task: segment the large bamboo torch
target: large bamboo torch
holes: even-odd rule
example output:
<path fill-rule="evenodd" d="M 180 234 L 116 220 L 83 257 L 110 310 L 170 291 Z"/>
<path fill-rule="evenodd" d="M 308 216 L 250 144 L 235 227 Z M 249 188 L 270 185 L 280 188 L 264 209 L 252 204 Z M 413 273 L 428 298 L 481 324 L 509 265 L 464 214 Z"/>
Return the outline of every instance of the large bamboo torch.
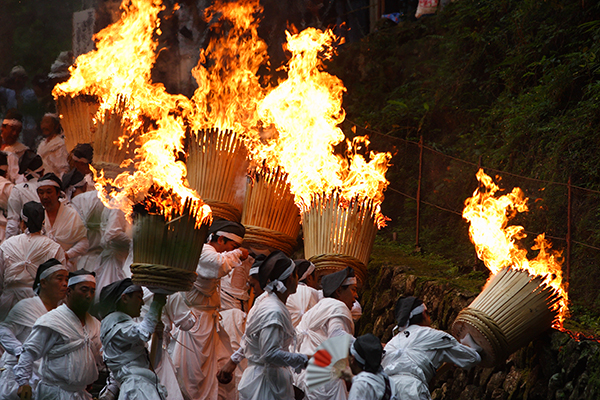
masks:
<path fill-rule="evenodd" d="M 378 227 L 376 221 L 376 208 L 372 201 L 355 198 L 347 204 L 342 203 L 338 191 L 328 195 L 314 195 L 309 207 L 302 215 L 302 224 L 304 232 L 304 241 L 305 257 L 315 264 L 320 276 L 343 269 L 349 266 L 353 267 L 360 285 L 366 281 L 366 269 L 373 246 Z"/>
<path fill-rule="evenodd" d="M 290 256 L 296 244 L 296 239 L 301 228 L 299 210 L 294 201 L 294 197 L 290 190 L 290 186 L 287 180 L 287 174 L 278 168 L 274 171 L 264 167 L 251 171 L 248 176 L 245 199 L 241 223 L 245 226 L 246 230 L 244 241 L 248 246 L 257 249 L 278 249 Z"/>
<path fill-rule="evenodd" d="M 558 303 L 561 299 L 561 294 L 551 286 L 543 284 L 543 278 L 539 276 L 532 276 L 527 271 L 505 268 L 490 279 L 479 296 L 465 309 L 460 312 L 452 327 L 452 334 L 460 340 L 469 333 L 477 344 L 483 348 L 482 361 L 482 367 L 492 367 L 505 361 L 508 356 L 528 343 L 550 327 L 558 315 Z"/>
<path fill-rule="evenodd" d="M 232 221 L 240 222 L 243 207 L 246 171 L 248 167 L 247 151 L 243 143 L 243 138 L 230 130 L 208 129 L 198 131 L 192 134 L 192 138 L 188 142 L 187 177 L 190 187 L 194 189 L 204 201 L 212 209 L 213 217 L 222 218 Z"/>
<path fill-rule="evenodd" d="M 65 137 L 65 144 L 69 152 L 79 143 L 92 143 L 95 129 L 94 122 L 94 117 L 99 107 L 97 99 L 93 96 L 85 95 L 78 95 L 74 97 L 63 95 L 56 99 L 57 110 L 60 118 Z"/>

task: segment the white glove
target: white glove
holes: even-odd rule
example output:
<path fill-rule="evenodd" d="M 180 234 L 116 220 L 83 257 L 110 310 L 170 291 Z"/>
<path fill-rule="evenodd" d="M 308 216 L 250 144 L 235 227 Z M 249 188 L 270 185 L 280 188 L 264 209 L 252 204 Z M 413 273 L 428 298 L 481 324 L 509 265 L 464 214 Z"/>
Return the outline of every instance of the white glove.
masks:
<path fill-rule="evenodd" d="M 484 353 L 483 352 L 483 348 L 476 343 L 470 334 L 468 334 L 460 340 L 460 343 L 471 348 L 475 350 L 480 354 Z"/>

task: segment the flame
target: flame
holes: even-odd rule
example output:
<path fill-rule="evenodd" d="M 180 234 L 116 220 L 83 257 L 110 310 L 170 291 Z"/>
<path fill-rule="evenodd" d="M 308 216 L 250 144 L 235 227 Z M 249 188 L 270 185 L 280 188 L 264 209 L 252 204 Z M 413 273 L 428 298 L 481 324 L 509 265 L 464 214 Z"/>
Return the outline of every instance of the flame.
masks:
<path fill-rule="evenodd" d="M 188 198 L 199 199 L 198 195 L 187 186 L 185 179 L 186 168 L 184 163 L 176 158 L 183 149 L 183 139 L 186 129 L 184 117 L 192 108 L 191 101 L 184 96 L 168 94 L 163 85 L 151 82 L 151 71 L 156 59 L 157 42 L 154 38 L 155 33 L 160 34 L 160 21 L 157 14 L 165 8 L 159 0 L 132 0 L 121 3 L 122 14 L 120 20 L 101 31 L 95 36 L 96 50 L 79 56 L 71 70 L 71 77 L 67 82 L 57 85 L 53 92 L 55 97 L 63 96 L 92 95 L 98 99 L 100 107 L 96 118 L 101 118 L 105 110 L 114 111 L 124 99 L 126 105 L 122 116 L 129 124 L 129 131 L 123 135 L 134 133 L 140 146 L 133 161 L 134 172 L 121 172 L 115 179 L 106 178 L 102 172 L 95 172 L 96 186 L 104 203 L 110 207 L 120 207 L 130 216 L 133 204 L 143 199 L 154 184 L 175 192 L 183 202 Z M 203 206 L 203 219 L 210 216 L 209 206 Z"/>
<path fill-rule="evenodd" d="M 538 236 L 532 249 L 539 251 L 536 257 L 531 260 L 527 259 L 527 250 L 519 245 L 518 241 L 527 237 L 522 226 L 508 225 L 509 220 L 519 213 L 528 211 L 527 204 L 527 199 L 520 188 L 514 188 L 510 193 L 500 196 L 495 195 L 500 189 L 481 168 L 476 175 L 480 185 L 471 198 L 466 199 L 463 217 L 470 223 L 469 232 L 470 239 L 474 243 L 478 256 L 490 271 L 494 275 L 504 268 L 509 267 L 520 270 L 525 270 L 532 275 L 543 277 L 543 283 L 550 286 L 561 295 L 561 300 L 554 306 L 558 311 L 558 319 L 555 323 L 556 328 L 561 328 L 568 311 L 568 295 L 562 281 L 562 253 L 551 249 L 551 243 L 545 239 L 544 233 Z"/>
<path fill-rule="evenodd" d="M 345 88 L 340 79 L 324 71 L 323 60 L 333 57 L 336 38 L 331 30 L 323 31 L 309 28 L 295 35 L 287 33 L 287 50 L 292 54 L 288 64 L 288 76 L 260 102 L 258 111 L 263 127 L 277 131 L 276 137 L 253 149 L 253 158 L 272 168 L 279 165 L 288 173 L 288 179 L 297 204 L 303 211 L 310 205 L 311 194 L 340 192 L 342 203 L 347 203 L 357 196 L 363 200 L 372 200 L 378 207 L 383 199 L 383 192 L 389 183 L 384 177 L 391 157 L 390 153 L 371 153 L 370 162 L 357 152 L 361 147 L 368 145 L 368 138 L 355 138 L 353 142 L 347 142 L 349 150 L 345 156 L 334 153 L 334 147 L 346 139 L 339 126 L 346 116 L 342 106 L 342 98 Z M 378 210 L 380 226 L 385 221 Z"/>

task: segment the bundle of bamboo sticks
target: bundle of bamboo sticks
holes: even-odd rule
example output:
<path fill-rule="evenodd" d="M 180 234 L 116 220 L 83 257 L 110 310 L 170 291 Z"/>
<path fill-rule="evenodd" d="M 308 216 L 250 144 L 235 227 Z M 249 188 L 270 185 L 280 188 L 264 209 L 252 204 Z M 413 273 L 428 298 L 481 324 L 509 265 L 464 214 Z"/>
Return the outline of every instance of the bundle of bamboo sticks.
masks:
<path fill-rule="evenodd" d="M 136 215 L 134 223 L 132 279 L 136 284 L 173 290 L 190 290 L 196 277 L 196 269 L 208 231 L 208 224 L 198 221 L 202 216 L 201 209 L 202 201 L 187 199 L 183 206 L 173 207 L 170 211 L 154 214 Z"/>
<path fill-rule="evenodd" d="M 469 333 L 483 349 L 482 366 L 491 367 L 502 362 L 511 354 L 528 343 L 551 326 L 556 317 L 558 312 L 555 306 L 561 299 L 561 294 L 555 289 L 542 283 L 543 277 L 530 275 L 527 271 L 505 268 L 490 279 L 479 296 L 465 309 L 460 312 L 452 327 L 453 335 L 460 340 Z"/>
<path fill-rule="evenodd" d="M 257 248 L 274 248 L 280 250 L 289 255 L 291 254 L 296 244 L 296 240 L 301 226 L 299 209 L 295 204 L 293 195 L 290 190 L 290 186 L 287 180 L 287 174 L 279 168 L 272 170 L 262 167 L 251 171 L 248 175 L 242 219 L 242 223 L 246 228 L 245 241 L 249 246 Z"/>
<path fill-rule="evenodd" d="M 98 108 L 98 103 L 94 97 L 80 95 L 75 97 L 66 96 L 62 96 L 56 99 L 57 110 L 61 120 L 61 124 L 64 132 L 66 148 L 69 152 L 79 143 L 90 143 L 93 141 L 94 129 L 95 129 L 93 120 Z"/>
<path fill-rule="evenodd" d="M 376 208 L 372 201 L 367 199 L 354 198 L 347 204 L 342 204 L 340 192 L 335 192 L 328 195 L 320 194 L 312 196 L 310 207 L 302 215 L 302 223 L 304 234 L 304 240 L 305 258 L 310 258 L 323 255 L 344 255 L 353 257 L 360 262 L 365 273 L 374 242 L 377 229 L 375 218 L 376 214 Z"/>
<path fill-rule="evenodd" d="M 94 159 L 99 163 L 113 164 L 118 167 L 124 160 L 133 159 L 136 146 L 135 138 L 129 130 L 129 124 L 122 117 L 127 104 L 126 99 L 120 95 L 117 104 L 115 108 L 111 110 L 105 110 L 102 119 L 98 120 L 93 137 Z"/>
<path fill-rule="evenodd" d="M 194 132 L 187 144 L 188 151 L 187 166 L 187 177 L 190 187 L 196 190 L 205 203 L 212 207 L 214 217 L 219 217 L 240 222 L 244 198 L 245 178 L 248 166 L 248 156 L 243 137 L 230 130 L 207 129 Z"/>

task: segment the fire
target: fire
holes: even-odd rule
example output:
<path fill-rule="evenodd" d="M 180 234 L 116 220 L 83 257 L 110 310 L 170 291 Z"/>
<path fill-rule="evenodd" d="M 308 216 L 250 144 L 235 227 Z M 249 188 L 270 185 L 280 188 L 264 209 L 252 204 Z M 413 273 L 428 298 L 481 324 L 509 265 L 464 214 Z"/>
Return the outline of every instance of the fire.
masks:
<path fill-rule="evenodd" d="M 96 187 L 107 206 L 120 208 L 130 215 L 133 204 L 145 196 L 153 184 L 172 190 L 184 201 L 188 198 L 198 199 L 197 194 L 186 185 L 185 176 L 186 169 L 184 163 L 176 158 L 178 153 L 183 151 L 183 139 L 186 129 L 183 115 L 191 111 L 191 103 L 185 96 L 168 94 L 163 85 L 151 82 L 151 72 L 156 59 L 157 42 L 152 35 L 160 32 L 160 21 L 157 14 L 165 8 L 158 0 L 134 0 L 123 2 L 121 19 L 98 33 L 95 37 L 97 49 L 77 58 L 68 81 L 55 87 L 53 93 L 55 97 L 64 96 L 91 95 L 98 99 L 100 106 L 96 118 L 101 118 L 105 110 L 114 111 L 123 98 L 126 104 L 122 117 L 129 123 L 129 130 L 124 135 L 134 134 L 140 146 L 133 161 L 135 172 L 122 172 L 114 179 L 107 179 L 102 172 L 95 173 Z M 203 208 L 203 217 L 210 216 L 210 210 L 207 206 Z"/>
<path fill-rule="evenodd" d="M 561 299 L 555 306 L 559 313 L 558 320 L 554 324 L 560 328 L 568 311 L 568 294 L 562 283 L 562 253 L 551 249 L 551 244 L 545 238 L 544 234 L 539 235 L 535 240 L 535 244 L 532 250 L 539 250 L 537 256 L 531 260 L 527 259 L 527 250 L 519 245 L 518 241 L 527 236 L 522 226 L 508 225 L 509 220 L 518 213 L 528 211 L 527 204 L 527 199 L 520 188 L 514 188 L 510 193 L 500 196 L 496 196 L 499 188 L 488 175 L 480 169 L 476 175 L 480 185 L 471 198 L 466 200 L 462 216 L 470 223 L 469 232 L 470 239 L 474 243 L 478 256 L 494 275 L 504 268 L 509 267 L 520 270 L 525 270 L 535 276 L 539 276 L 544 279 L 543 283 L 550 286 L 561 295 Z"/>
<path fill-rule="evenodd" d="M 367 138 L 357 138 L 348 144 L 349 150 L 345 156 L 334 153 L 334 147 L 346 139 L 339 126 L 346 116 L 342 106 L 342 98 L 345 88 L 340 79 L 324 71 L 323 60 L 333 56 L 336 37 L 331 30 L 323 31 L 309 28 L 295 35 L 287 33 L 287 50 L 292 54 L 288 66 L 288 77 L 266 95 L 259 105 L 258 111 L 263 127 L 277 131 L 275 137 L 267 141 L 264 145 L 254 149 L 254 159 L 262 161 L 271 168 L 282 166 L 288 177 L 297 204 L 303 212 L 310 204 L 312 194 L 340 192 L 342 203 L 347 203 L 357 196 L 364 200 L 371 199 L 378 207 L 383 199 L 383 192 L 389 183 L 384 177 L 391 157 L 390 153 L 371 153 L 370 162 L 357 152 L 361 147 L 368 144 Z M 379 223 L 384 225 L 384 219 L 380 215 Z"/>

